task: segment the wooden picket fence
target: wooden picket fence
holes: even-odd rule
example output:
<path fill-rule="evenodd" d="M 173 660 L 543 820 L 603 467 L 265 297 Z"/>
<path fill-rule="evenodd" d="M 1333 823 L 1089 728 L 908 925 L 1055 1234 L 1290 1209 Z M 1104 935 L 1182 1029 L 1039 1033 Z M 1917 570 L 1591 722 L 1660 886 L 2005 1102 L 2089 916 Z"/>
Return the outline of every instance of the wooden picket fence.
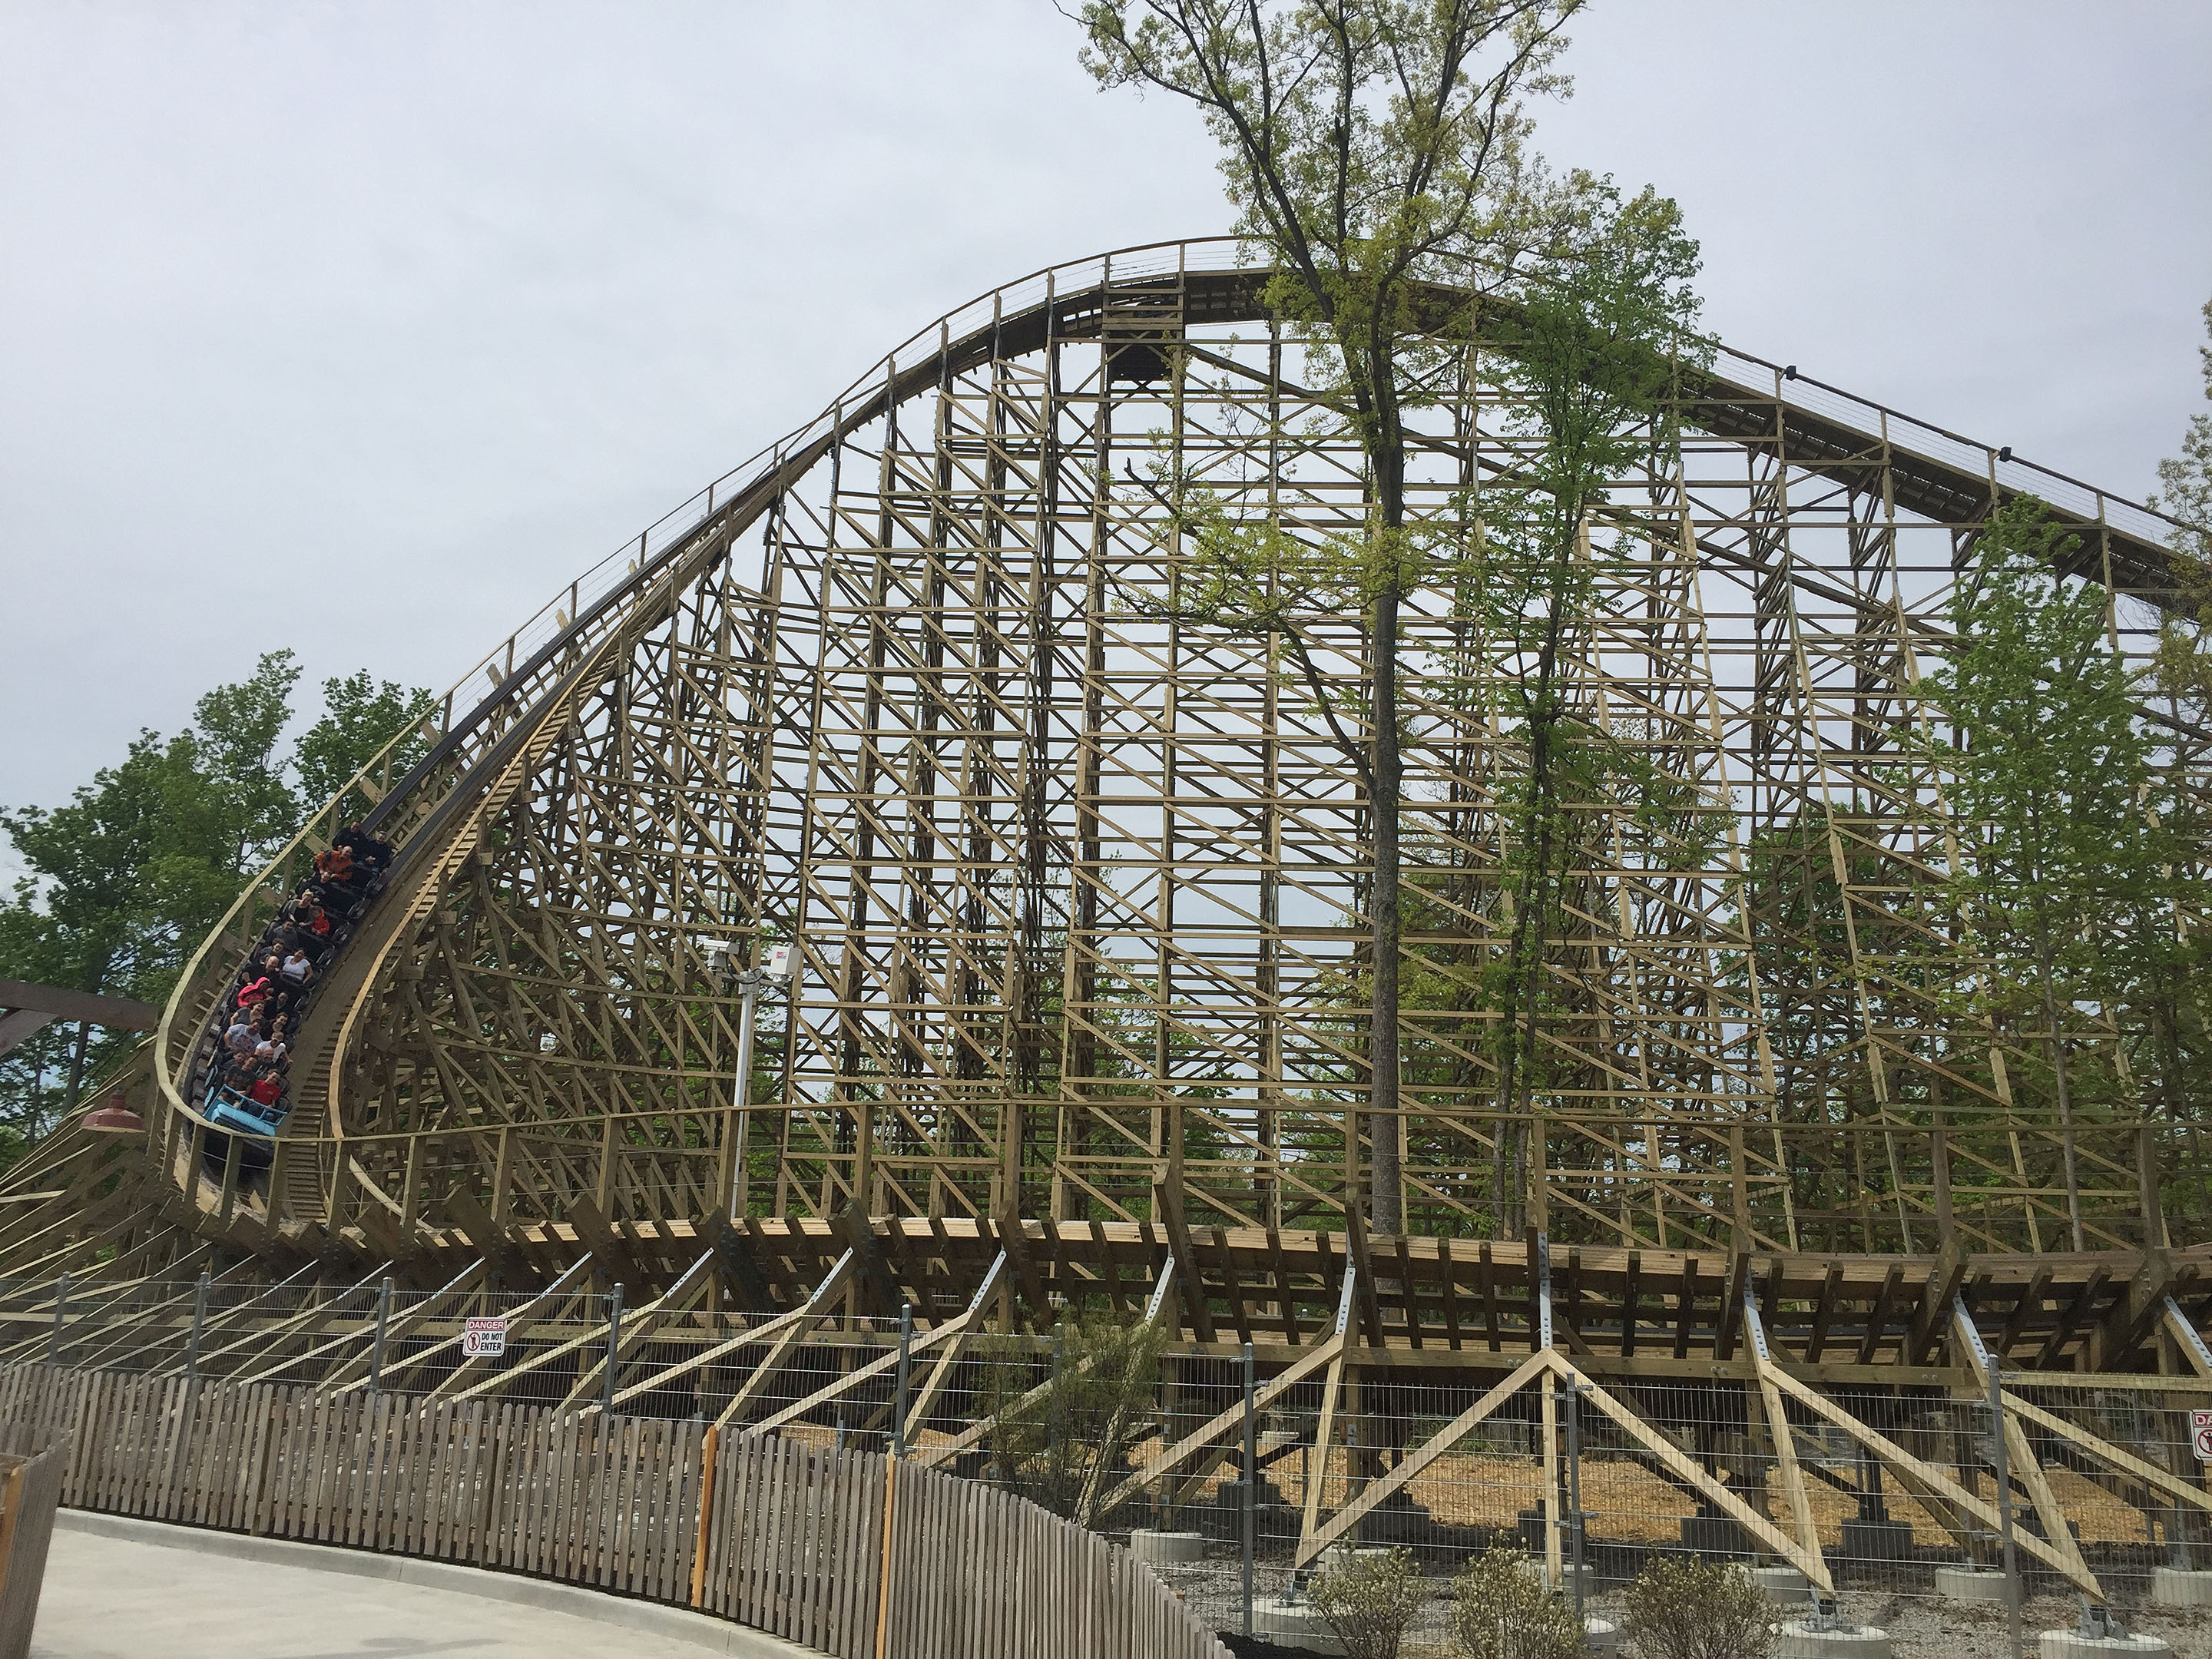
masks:
<path fill-rule="evenodd" d="M 0 1368 L 0 1450 L 64 1449 L 61 1502 L 66 1507 L 434 1559 L 541 1577 L 702 1610 L 846 1659 L 1226 1659 L 1226 1648 L 1152 1573 L 1115 1545 L 1009 1494 L 884 1457 L 757 1435 L 719 1435 L 694 1423 L 560 1411 L 508 1402 L 437 1401 L 19 1365 Z"/>

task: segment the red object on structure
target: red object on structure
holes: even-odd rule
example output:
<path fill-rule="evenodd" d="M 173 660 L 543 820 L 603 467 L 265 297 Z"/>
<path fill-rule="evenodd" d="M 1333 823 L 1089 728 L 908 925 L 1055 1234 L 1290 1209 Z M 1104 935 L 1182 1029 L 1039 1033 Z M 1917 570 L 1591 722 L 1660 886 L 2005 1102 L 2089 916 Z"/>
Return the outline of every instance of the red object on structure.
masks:
<path fill-rule="evenodd" d="M 143 1117 L 118 1102 L 111 1102 L 88 1112 L 82 1121 L 83 1128 L 95 1133 L 143 1133 L 145 1127 Z"/>

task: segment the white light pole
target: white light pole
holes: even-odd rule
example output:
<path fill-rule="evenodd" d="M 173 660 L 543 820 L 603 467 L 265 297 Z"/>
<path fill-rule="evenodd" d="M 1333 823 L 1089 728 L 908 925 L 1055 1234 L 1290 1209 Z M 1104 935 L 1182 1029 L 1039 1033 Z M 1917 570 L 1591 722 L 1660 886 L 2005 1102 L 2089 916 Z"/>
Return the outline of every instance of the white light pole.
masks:
<path fill-rule="evenodd" d="M 749 1114 L 750 1080 L 757 1003 L 763 987 L 786 991 L 790 984 L 790 946 L 771 947 L 762 966 L 745 969 L 734 977 L 740 1000 L 737 1054 L 733 1085 L 735 1129 L 727 1205 L 732 1223 L 739 1219 Z M 726 974 L 729 947 L 725 940 L 709 940 L 705 946 L 710 969 L 720 978 Z"/>

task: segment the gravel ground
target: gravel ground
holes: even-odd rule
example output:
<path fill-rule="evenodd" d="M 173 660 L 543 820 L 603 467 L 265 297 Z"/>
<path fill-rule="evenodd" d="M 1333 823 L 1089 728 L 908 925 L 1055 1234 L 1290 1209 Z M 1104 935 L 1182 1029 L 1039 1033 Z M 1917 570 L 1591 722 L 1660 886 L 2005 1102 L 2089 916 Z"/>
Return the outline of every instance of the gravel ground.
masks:
<path fill-rule="evenodd" d="M 1891 1636 L 1894 1659 L 2011 1659 L 2005 1613 L 2001 1607 L 1960 1602 L 1932 1595 L 1846 1590 L 1841 1598 L 1841 1612 L 1855 1622 L 1883 1629 Z M 1235 1558 L 1224 1555 L 1202 1564 L 1155 1569 L 1184 1600 L 1224 1632 L 1237 1631 L 1241 1610 L 1241 1578 Z M 2147 1607 L 2123 1609 L 2123 1618 L 2130 1633 L 2159 1637 L 2171 1644 L 2178 1659 L 2212 1659 L 2212 1609 L 2166 1611 Z M 1425 1659 L 1449 1653 L 1450 1600 L 1440 1595 L 1425 1603 L 1406 1641 L 1404 1659 Z M 2033 1659 L 2040 1631 L 2075 1627 L 2079 1604 L 2069 1596 L 2037 1596 L 2023 1605 L 2022 1627 L 2025 1651 Z M 1255 1572 L 1255 1596 L 1279 1595 L 1288 1575 L 1279 1566 L 1261 1565 Z M 1619 1623 L 1622 1617 L 1620 1595 L 1615 1590 L 1590 1598 L 1588 1612 Z M 1236 1645 L 1257 1659 L 1273 1659 L 1274 1650 L 1239 1642 Z"/>

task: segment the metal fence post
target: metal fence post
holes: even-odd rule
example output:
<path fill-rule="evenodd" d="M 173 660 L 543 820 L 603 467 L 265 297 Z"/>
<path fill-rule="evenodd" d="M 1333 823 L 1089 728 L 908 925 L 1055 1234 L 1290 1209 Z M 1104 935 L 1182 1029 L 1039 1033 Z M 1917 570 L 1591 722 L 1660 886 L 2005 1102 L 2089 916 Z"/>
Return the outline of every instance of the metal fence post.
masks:
<path fill-rule="evenodd" d="M 603 1414 L 611 1415 L 615 1403 L 617 1361 L 623 1304 L 623 1285 L 617 1280 L 611 1290 L 607 1352 L 603 1392 Z"/>
<path fill-rule="evenodd" d="M 70 1275 L 64 1272 L 58 1281 L 54 1321 L 50 1338 L 47 1363 L 50 1367 L 59 1365 Z"/>
<path fill-rule="evenodd" d="M 368 1386 L 371 1395 L 380 1392 L 386 1352 L 389 1316 L 393 1291 L 393 1279 L 388 1276 L 382 1279 L 380 1288 Z"/>
<path fill-rule="evenodd" d="M 1065 1323 L 1058 1323 L 1053 1328 L 1050 1383 L 1047 1422 L 1048 1441 L 1048 1478 L 1054 1482 L 1055 1492 L 1063 1469 L 1064 1415 L 1067 1405 L 1061 1389 L 1065 1352 Z"/>
<path fill-rule="evenodd" d="M 1255 1365 L 1253 1344 L 1248 1340 L 1243 1344 L 1243 1490 L 1241 1525 L 1242 1544 L 1242 1633 L 1248 1638 L 1252 1634 L 1254 1595 L 1255 1534 L 1257 1468 L 1255 1405 Z"/>
<path fill-rule="evenodd" d="M 1999 1516 L 2009 1643 L 2013 1659 L 2023 1659 L 2021 1583 L 2015 1540 L 2008 1453 L 2002 1405 L 2001 1365 L 1995 1355 L 1985 1360 L 1992 1421 L 1993 1462 Z"/>
<path fill-rule="evenodd" d="M 1571 1572 L 1573 1579 L 1575 1611 L 1578 1621 L 1585 1619 L 1584 1544 L 1584 1518 L 1580 1499 L 1579 1481 L 1580 1441 L 1579 1431 L 1579 1399 L 1583 1389 L 1577 1377 L 1565 1387 L 1565 1423 L 1568 1471 L 1568 1522 L 1571 1528 Z"/>
<path fill-rule="evenodd" d="M 896 1380 L 896 1403 L 893 1421 L 893 1456 L 902 1458 L 907 1455 L 912 1322 L 912 1306 L 902 1304 L 901 1309 Z"/>
<path fill-rule="evenodd" d="M 187 1381 L 195 1380 L 210 1288 L 210 1273 L 204 1269 L 198 1280 L 192 1320 L 188 1340 L 186 1374 Z"/>

